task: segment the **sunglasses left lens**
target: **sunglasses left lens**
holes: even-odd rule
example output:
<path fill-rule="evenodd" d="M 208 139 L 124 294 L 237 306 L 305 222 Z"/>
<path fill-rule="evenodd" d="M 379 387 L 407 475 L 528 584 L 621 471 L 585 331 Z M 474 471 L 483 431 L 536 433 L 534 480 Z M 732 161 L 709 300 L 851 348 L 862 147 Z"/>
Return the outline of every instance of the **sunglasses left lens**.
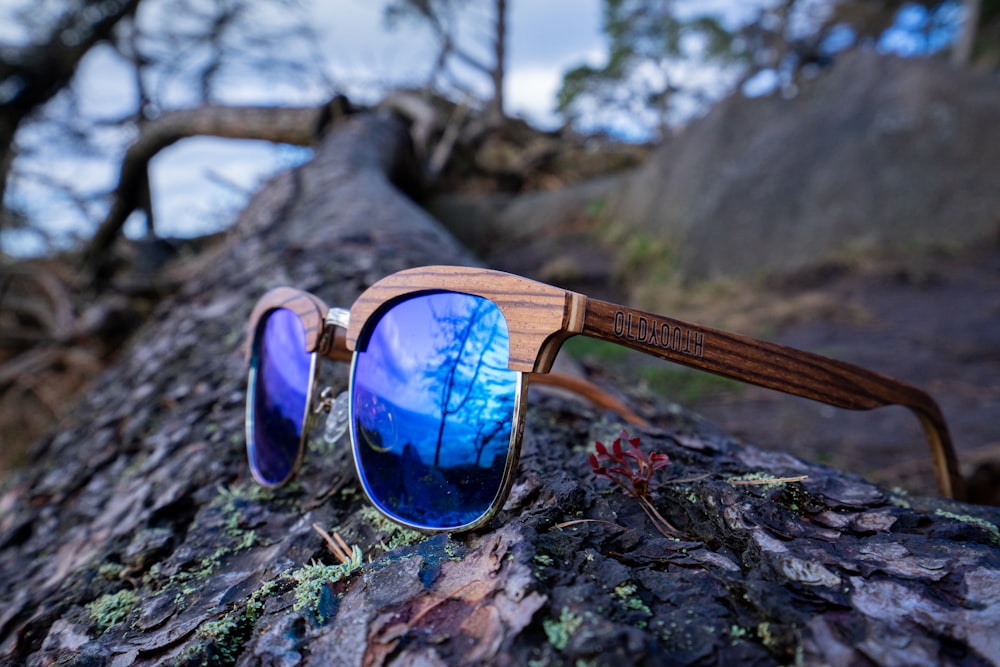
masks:
<path fill-rule="evenodd" d="M 268 486 L 278 485 L 286 481 L 293 471 L 298 459 L 309 394 L 312 359 L 313 355 L 305 351 L 305 332 L 300 318 L 291 310 L 280 308 L 269 312 L 259 324 L 253 342 L 247 412 L 247 438 L 248 456 L 252 472 L 257 481 Z"/>

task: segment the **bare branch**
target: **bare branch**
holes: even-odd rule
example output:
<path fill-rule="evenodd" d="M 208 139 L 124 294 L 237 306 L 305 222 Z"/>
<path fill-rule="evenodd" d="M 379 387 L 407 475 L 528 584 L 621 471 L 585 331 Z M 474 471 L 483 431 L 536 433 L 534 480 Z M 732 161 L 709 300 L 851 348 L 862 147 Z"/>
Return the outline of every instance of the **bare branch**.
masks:
<path fill-rule="evenodd" d="M 211 136 L 235 139 L 254 139 L 301 146 L 307 146 L 313 143 L 325 118 L 326 106 L 302 108 L 208 106 L 200 108 L 168 112 L 142 125 L 140 136 L 129 148 L 122 162 L 118 184 L 113 194 L 113 202 L 107 216 L 100 224 L 85 252 L 85 261 L 91 265 L 110 246 L 131 213 L 137 209 L 144 208 L 142 199 L 148 195 L 148 163 L 158 152 L 182 139 L 195 136 Z"/>

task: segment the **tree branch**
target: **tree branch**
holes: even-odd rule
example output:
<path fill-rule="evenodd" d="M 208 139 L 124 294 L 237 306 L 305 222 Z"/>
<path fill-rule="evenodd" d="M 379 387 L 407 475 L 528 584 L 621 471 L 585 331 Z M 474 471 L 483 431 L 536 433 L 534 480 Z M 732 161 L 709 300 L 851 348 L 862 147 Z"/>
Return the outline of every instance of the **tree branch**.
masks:
<path fill-rule="evenodd" d="M 96 44 L 109 38 L 116 25 L 124 18 L 133 15 L 141 0 L 91 0 L 82 3 L 77 12 L 68 12 L 62 16 L 42 43 L 20 51 L 15 58 L 0 61 L 0 86 L 9 87 L 13 93 L 6 99 L 0 101 L 0 204 L 4 199 L 6 185 L 13 154 L 13 141 L 18 128 L 25 118 L 68 85 L 84 55 Z"/>
<path fill-rule="evenodd" d="M 122 161 L 118 184 L 112 195 L 113 200 L 107 216 L 99 225 L 84 253 L 85 263 L 92 267 L 109 247 L 132 212 L 143 207 L 143 197 L 148 196 L 148 164 L 156 154 L 179 140 L 196 136 L 210 136 L 235 139 L 253 139 L 302 146 L 312 145 L 334 106 L 339 105 L 334 113 L 343 113 L 343 98 L 338 98 L 330 105 L 302 108 L 262 107 L 235 107 L 213 106 L 167 112 L 157 118 L 142 125 L 138 139 L 129 147 Z"/>

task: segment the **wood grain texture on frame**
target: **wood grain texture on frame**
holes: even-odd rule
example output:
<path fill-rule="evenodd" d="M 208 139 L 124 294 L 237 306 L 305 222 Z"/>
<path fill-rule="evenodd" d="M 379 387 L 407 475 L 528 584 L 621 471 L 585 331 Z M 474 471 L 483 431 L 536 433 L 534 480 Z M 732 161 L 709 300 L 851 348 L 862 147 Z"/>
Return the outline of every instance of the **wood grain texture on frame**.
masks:
<path fill-rule="evenodd" d="M 329 308 L 321 299 L 309 293 L 289 287 L 279 287 L 270 290 L 261 297 L 254 306 L 248 322 L 246 340 L 244 351 L 246 359 L 250 358 L 252 342 L 258 326 L 265 314 L 275 309 L 286 308 L 296 313 L 302 322 L 305 332 L 305 352 L 314 352 L 318 350 L 324 326 L 324 319 Z"/>
<path fill-rule="evenodd" d="M 487 298 L 499 307 L 507 323 L 510 336 L 510 369 L 527 372 L 548 372 L 563 339 L 581 331 L 583 295 L 503 272 L 469 267 L 431 266 L 400 271 L 380 280 L 364 291 L 352 306 L 347 338 L 348 349 L 354 350 L 370 317 L 402 296 L 438 291 L 454 291 Z"/>
<path fill-rule="evenodd" d="M 671 361 L 730 378 L 850 410 L 867 410 L 890 405 L 906 406 L 919 418 L 929 444 L 939 490 L 945 497 L 964 498 L 964 485 L 946 423 L 936 402 L 928 394 L 913 386 L 855 365 L 777 344 L 588 298 L 583 335 L 624 345 Z"/>

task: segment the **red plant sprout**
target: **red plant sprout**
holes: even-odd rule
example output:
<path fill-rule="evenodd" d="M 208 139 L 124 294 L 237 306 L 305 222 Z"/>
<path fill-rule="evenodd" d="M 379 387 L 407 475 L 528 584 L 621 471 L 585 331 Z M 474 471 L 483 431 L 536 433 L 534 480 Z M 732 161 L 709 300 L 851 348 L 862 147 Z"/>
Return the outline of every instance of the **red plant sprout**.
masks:
<path fill-rule="evenodd" d="M 589 461 L 596 475 L 605 477 L 619 485 L 630 495 L 637 498 L 648 498 L 650 483 L 654 472 L 671 464 L 668 455 L 661 453 L 647 453 L 639 448 L 640 438 L 630 438 L 626 431 L 622 430 L 618 438 L 612 444 L 611 453 L 600 440 L 595 443 L 596 454 L 590 454 Z M 623 445 L 623 441 L 631 447 L 626 450 Z"/>
<path fill-rule="evenodd" d="M 639 501 L 643 510 L 661 533 L 669 538 L 678 531 L 654 508 L 649 494 L 653 473 L 671 464 L 668 456 L 663 453 L 648 453 L 640 449 L 640 439 L 630 437 L 624 428 L 613 442 L 610 450 L 600 441 L 595 441 L 595 453 L 589 456 L 589 461 L 595 474 L 609 479 Z"/>

